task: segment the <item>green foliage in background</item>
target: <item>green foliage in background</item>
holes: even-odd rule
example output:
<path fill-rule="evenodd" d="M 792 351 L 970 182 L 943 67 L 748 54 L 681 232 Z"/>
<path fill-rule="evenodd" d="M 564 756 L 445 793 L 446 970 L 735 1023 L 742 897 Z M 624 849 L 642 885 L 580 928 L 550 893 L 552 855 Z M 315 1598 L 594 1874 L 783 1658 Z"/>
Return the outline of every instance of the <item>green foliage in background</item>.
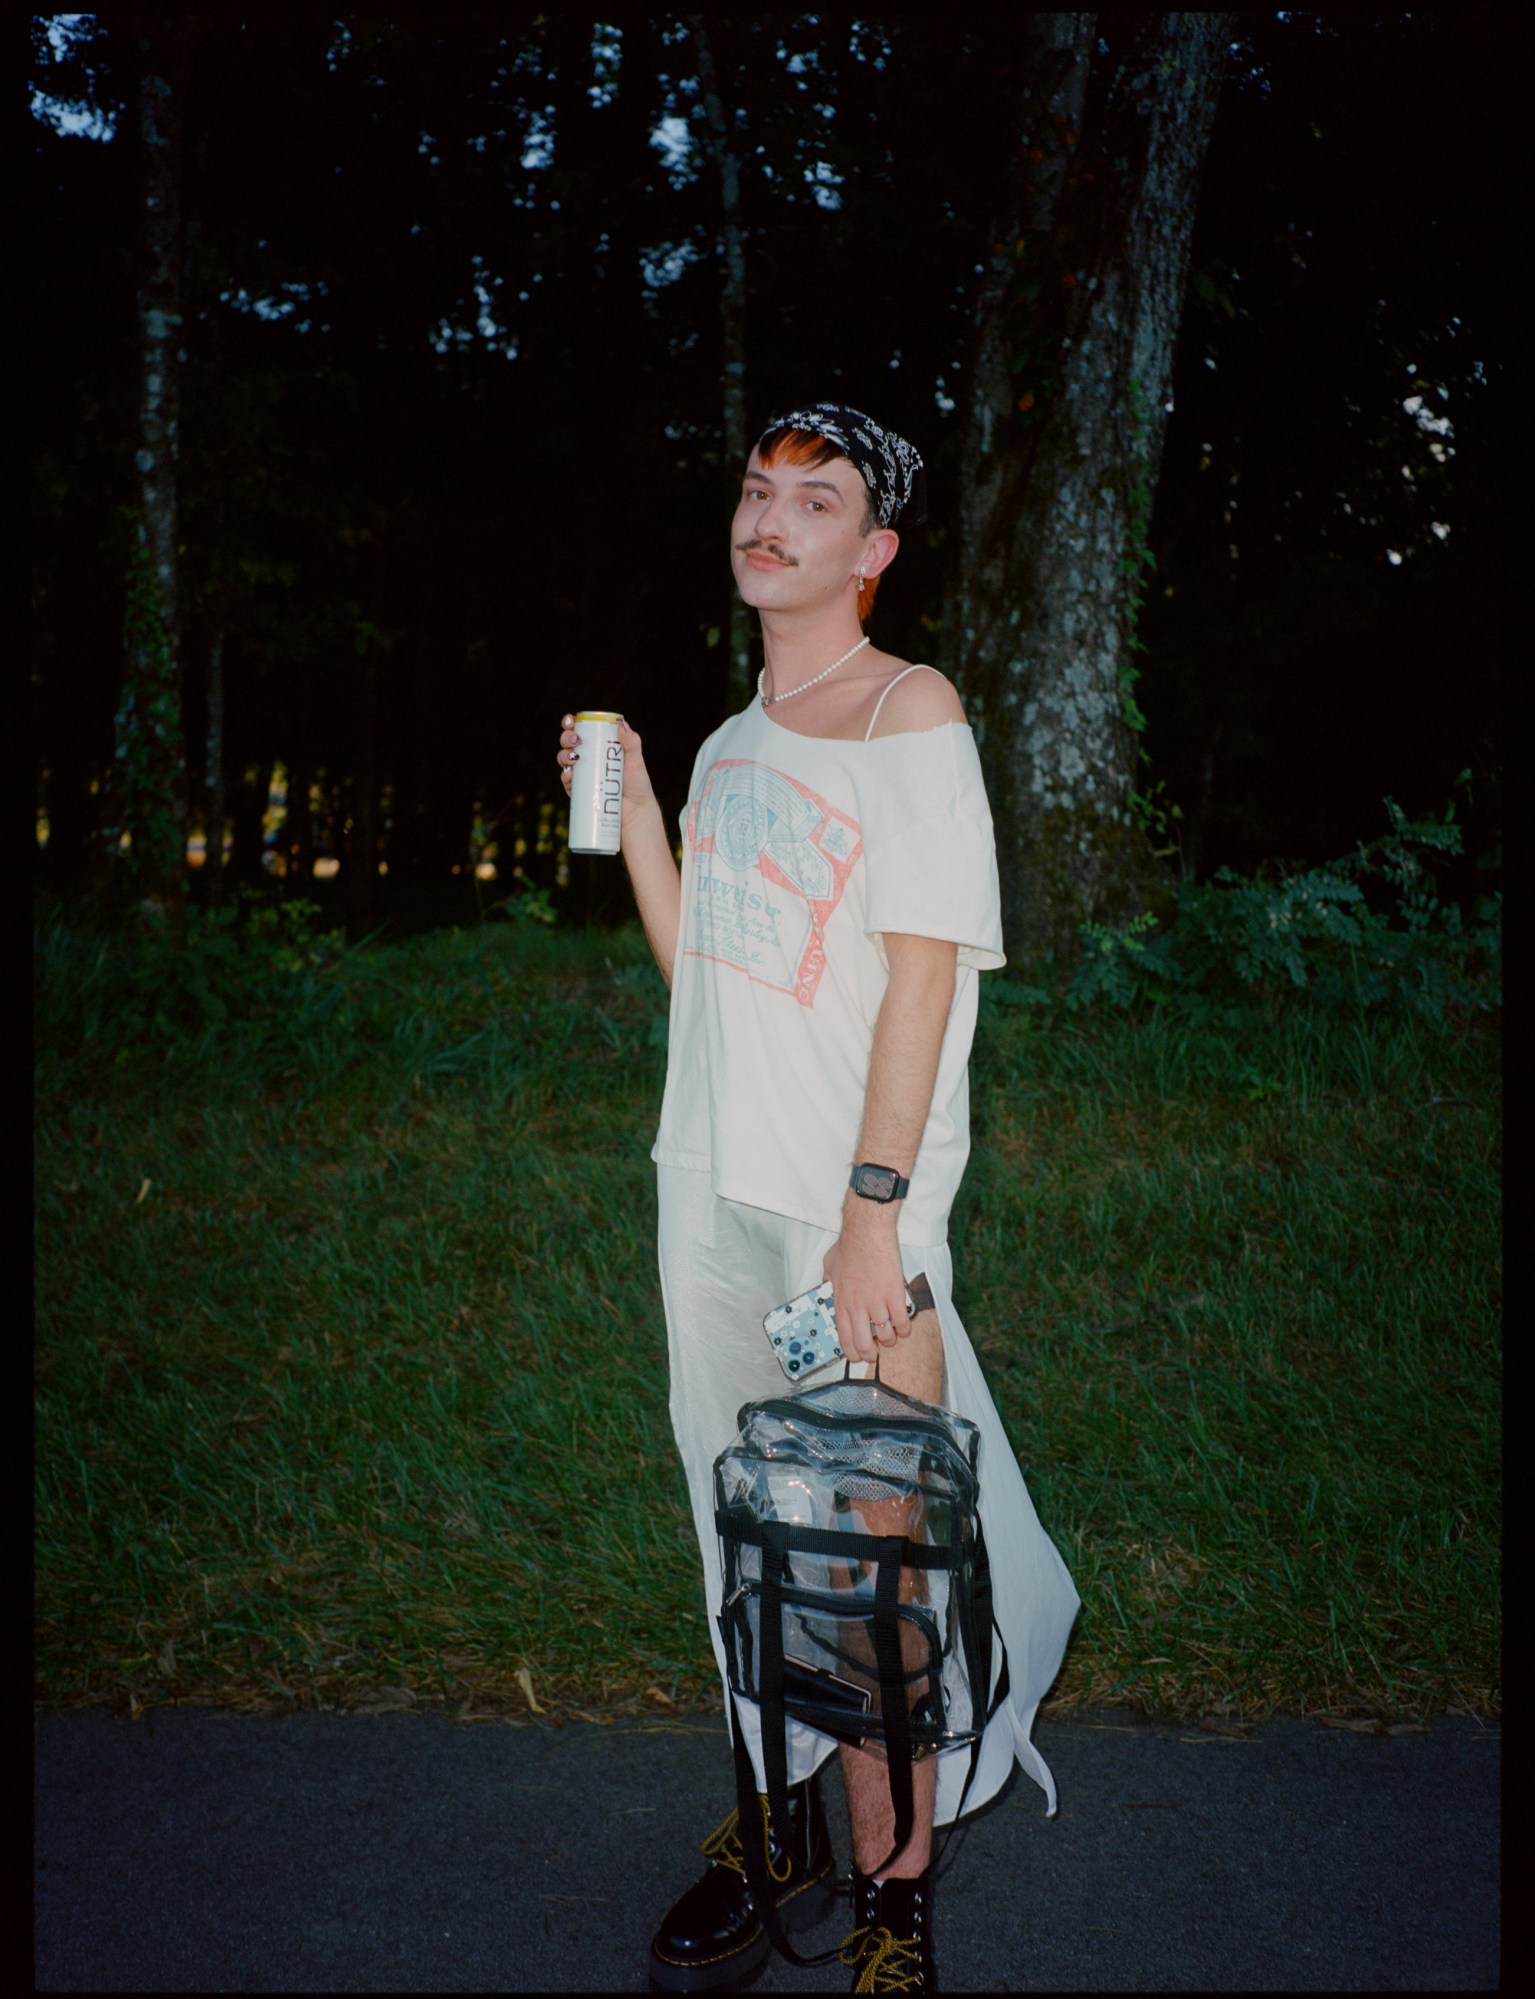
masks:
<path fill-rule="evenodd" d="M 1279 1005 L 1296 996 L 1338 1018 L 1383 1010 L 1441 1023 L 1449 1015 L 1498 1009 L 1502 1001 L 1502 894 L 1480 896 L 1470 922 L 1441 891 L 1439 870 L 1463 850 L 1453 804 L 1440 816 L 1413 822 L 1387 798 L 1388 832 L 1340 860 L 1314 868 L 1244 878 L 1223 867 L 1209 882 L 1180 884 L 1172 918 L 1162 926 L 1148 913 L 1121 930 L 1084 926 L 1084 953 L 1067 990 L 1069 1006 L 1151 1004 L 1191 1019 L 1217 1021 L 1230 1001 Z"/>
<path fill-rule="evenodd" d="M 56 1704 L 199 1699 L 257 1707 L 441 1703 L 454 1713 L 676 1709 L 716 1700 L 688 1511 L 670 1437 L 649 1155 L 665 1060 L 665 995 L 638 932 L 581 935 L 523 921 L 357 949 L 316 933 L 309 913 L 255 905 L 195 928 L 179 980 L 150 939 L 126 940 L 54 907 L 38 928 L 36 1534 L 37 1697 Z M 1498 1040 L 1495 1016 L 1231 1006 L 1197 1019 L 1160 1005 L 1075 1007 L 990 977 L 975 1051 L 973 1161 L 955 1218 L 959 1299 L 1043 1517 L 1085 1599 L 1055 1700 L 1131 1703 L 1153 1713 L 1305 1711 L 1396 1721 L 1499 1706 Z"/>

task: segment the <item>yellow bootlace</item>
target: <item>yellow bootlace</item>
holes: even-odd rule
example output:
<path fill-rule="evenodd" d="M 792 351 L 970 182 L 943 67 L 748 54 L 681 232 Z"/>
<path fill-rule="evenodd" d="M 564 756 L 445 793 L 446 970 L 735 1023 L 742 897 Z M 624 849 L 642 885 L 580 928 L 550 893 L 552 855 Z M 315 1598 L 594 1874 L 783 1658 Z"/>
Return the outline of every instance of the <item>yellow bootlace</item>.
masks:
<path fill-rule="evenodd" d="M 740 1838 L 738 1809 L 732 1808 L 723 1822 L 702 1844 L 701 1851 L 706 1858 L 745 1877 L 744 1851 Z M 766 1796 L 758 1794 L 763 1816 L 763 1835 L 769 1877 L 777 1886 L 787 1882 L 793 1869 L 792 1857 L 786 1850 L 780 1851 L 779 1860 L 775 1865 L 769 1831 L 768 1802 Z"/>
<path fill-rule="evenodd" d="M 840 1949 L 841 1961 L 860 1972 L 853 1992 L 866 1993 L 885 1991 L 919 1991 L 923 1989 L 920 1944 L 917 1938 L 897 1939 L 887 1927 L 864 1927 L 852 1933 Z"/>

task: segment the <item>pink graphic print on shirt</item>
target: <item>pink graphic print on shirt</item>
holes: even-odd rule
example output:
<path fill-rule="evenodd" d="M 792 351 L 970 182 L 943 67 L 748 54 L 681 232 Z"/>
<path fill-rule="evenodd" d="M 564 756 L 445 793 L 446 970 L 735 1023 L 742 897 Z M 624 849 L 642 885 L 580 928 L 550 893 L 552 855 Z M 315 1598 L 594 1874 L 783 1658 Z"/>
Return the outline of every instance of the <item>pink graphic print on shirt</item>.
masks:
<path fill-rule="evenodd" d="M 735 966 L 759 983 L 794 995 L 801 1005 L 811 1007 L 825 966 L 824 932 L 861 854 L 861 832 L 857 822 L 781 771 L 748 759 L 714 763 L 689 814 L 688 841 L 694 860 L 694 911 L 687 953 Z"/>

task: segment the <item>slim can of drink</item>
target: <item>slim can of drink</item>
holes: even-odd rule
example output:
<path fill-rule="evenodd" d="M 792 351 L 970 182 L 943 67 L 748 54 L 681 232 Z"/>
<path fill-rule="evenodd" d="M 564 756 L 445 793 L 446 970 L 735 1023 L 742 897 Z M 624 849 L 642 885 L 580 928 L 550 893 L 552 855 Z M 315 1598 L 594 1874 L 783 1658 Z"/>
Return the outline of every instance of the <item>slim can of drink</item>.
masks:
<path fill-rule="evenodd" d="M 623 754 L 618 732 L 619 714 L 609 711 L 578 711 L 573 720 L 580 738 L 579 755 L 572 772 L 568 848 L 574 854 L 616 855 L 620 851 Z"/>

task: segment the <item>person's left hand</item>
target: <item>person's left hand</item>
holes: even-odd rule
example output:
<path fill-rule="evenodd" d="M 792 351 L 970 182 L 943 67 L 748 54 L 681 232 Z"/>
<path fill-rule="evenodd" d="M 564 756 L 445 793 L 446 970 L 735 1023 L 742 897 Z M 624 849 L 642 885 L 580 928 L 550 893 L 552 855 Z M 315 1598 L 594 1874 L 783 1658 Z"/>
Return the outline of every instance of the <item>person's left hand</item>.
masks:
<path fill-rule="evenodd" d="M 907 1294 L 893 1212 L 850 1193 L 844 1209 L 842 1234 L 823 1259 L 823 1277 L 832 1284 L 835 1322 L 845 1355 L 869 1363 L 912 1332 L 906 1308 Z"/>

